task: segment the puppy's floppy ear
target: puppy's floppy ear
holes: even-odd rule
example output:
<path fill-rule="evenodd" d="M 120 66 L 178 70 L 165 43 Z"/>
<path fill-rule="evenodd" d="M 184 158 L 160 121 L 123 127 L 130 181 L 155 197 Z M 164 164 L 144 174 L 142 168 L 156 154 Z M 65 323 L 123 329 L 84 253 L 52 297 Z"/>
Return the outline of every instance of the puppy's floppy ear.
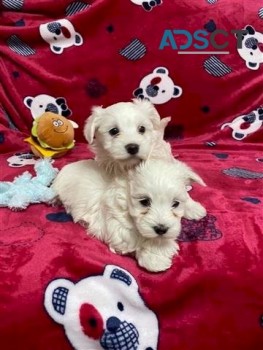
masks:
<path fill-rule="evenodd" d="M 166 128 L 171 119 L 171 117 L 165 117 L 167 118 L 162 118 L 159 124 L 159 132 L 160 132 L 162 139 L 164 136 L 165 128 Z"/>
<path fill-rule="evenodd" d="M 91 143 L 93 142 L 96 130 L 98 127 L 100 123 L 100 121 L 102 117 L 103 112 L 103 108 L 98 106 L 96 106 L 92 108 L 92 113 L 88 119 L 86 121 L 84 129 L 84 135 L 89 144 L 93 144 Z"/>
<path fill-rule="evenodd" d="M 193 169 L 183 162 L 178 160 L 174 159 L 174 164 L 176 171 L 177 175 L 179 174 L 183 180 L 186 186 L 190 185 L 194 182 L 195 182 L 205 187 L 206 187 L 206 185 L 205 183 L 202 179 Z"/>
<path fill-rule="evenodd" d="M 159 114 L 153 104 L 149 101 L 145 99 L 132 99 L 133 103 L 143 112 L 143 114 L 150 119 L 153 125 L 154 129 L 158 129 L 160 126 L 160 121 L 161 119 Z"/>
<path fill-rule="evenodd" d="M 162 118 L 160 122 L 161 128 L 165 129 L 168 124 L 171 120 L 171 117 L 164 117 L 166 118 Z"/>

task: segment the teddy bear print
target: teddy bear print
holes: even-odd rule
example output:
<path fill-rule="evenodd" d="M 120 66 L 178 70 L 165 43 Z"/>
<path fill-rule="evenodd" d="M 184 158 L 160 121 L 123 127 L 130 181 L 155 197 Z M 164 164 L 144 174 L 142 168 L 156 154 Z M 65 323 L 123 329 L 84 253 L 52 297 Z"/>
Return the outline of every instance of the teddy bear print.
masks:
<path fill-rule="evenodd" d="M 222 237 L 222 233 L 216 226 L 216 222 L 217 220 L 215 216 L 209 214 L 200 220 L 192 220 L 182 219 L 182 228 L 179 238 L 178 236 L 178 241 L 184 242 L 203 241 L 211 241 L 220 239 Z"/>
<path fill-rule="evenodd" d="M 151 73 L 145 76 L 141 81 L 139 87 L 133 93 L 134 96 L 141 99 L 147 99 L 154 104 L 162 104 L 167 102 L 173 98 L 178 98 L 182 93 L 182 88 L 179 86 L 174 84 L 173 80 L 169 76 L 169 72 L 167 68 L 163 67 L 158 67 Z"/>
<path fill-rule="evenodd" d="M 260 128 L 263 124 L 263 107 L 261 107 L 257 109 L 248 114 L 239 116 L 235 118 L 232 122 L 223 124 L 221 127 L 221 130 L 225 128 L 227 126 L 231 128 L 232 128 L 232 137 L 237 140 L 243 140 L 244 138 L 260 129 Z"/>
<path fill-rule="evenodd" d="M 21 167 L 29 165 L 33 165 L 37 162 L 37 158 L 36 157 L 33 153 L 25 152 L 23 153 L 16 153 L 12 156 L 8 158 L 7 159 L 8 165 L 11 167 Z"/>
<path fill-rule="evenodd" d="M 135 4 L 140 5 L 145 9 L 143 10 L 150 11 L 155 7 L 155 6 L 160 5 L 162 4 L 162 0 L 130 0 Z"/>
<path fill-rule="evenodd" d="M 57 114 L 59 114 L 65 117 L 69 117 L 72 113 L 70 109 L 68 108 L 66 100 L 63 97 L 55 98 L 49 95 L 43 94 L 41 94 L 34 97 L 29 96 L 25 97 L 24 102 L 24 103 L 30 110 L 33 118 L 35 119 L 39 117 L 46 112 L 51 112 Z"/>
<path fill-rule="evenodd" d="M 56 21 L 43 24 L 40 25 L 39 29 L 41 37 L 47 42 L 50 46 L 51 51 L 56 54 L 59 54 L 63 53 L 64 49 L 74 46 L 79 46 L 83 44 L 83 39 L 81 35 L 75 31 L 74 27 L 70 21 L 66 19 L 62 19 Z"/>
<path fill-rule="evenodd" d="M 238 52 L 242 59 L 246 61 L 246 66 L 250 69 L 255 70 L 259 69 L 261 63 L 263 63 L 263 49 L 262 51 L 263 43 L 263 34 L 259 32 L 255 31 L 255 30 L 251 25 L 247 25 L 244 29 L 247 30 L 247 33 L 242 35 L 242 47 L 237 49 Z"/>
<path fill-rule="evenodd" d="M 140 294 L 137 283 L 133 276 L 126 270 L 114 265 L 107 265 L 102 275 L 91 276 L 74 283 L 67 279 L 60 278 L 50 282 L 45 291 L 44 305 L 48 313 L 54 321 L 60 324 L 64 327 L 66 336 L 72 345 L 76 350 L 90 349 L 95 350 L 157 350 L 159 330 L 157 316 L 146 305 Z"/>

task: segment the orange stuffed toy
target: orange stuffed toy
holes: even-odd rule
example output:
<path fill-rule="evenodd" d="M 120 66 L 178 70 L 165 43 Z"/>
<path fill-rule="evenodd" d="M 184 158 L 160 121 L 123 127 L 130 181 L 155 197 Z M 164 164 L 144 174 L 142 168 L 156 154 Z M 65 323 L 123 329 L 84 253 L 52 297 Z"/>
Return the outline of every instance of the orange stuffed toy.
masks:
<path fill-rule="evenodd" d="M 75 143 L 74 138 L 74 128 L 78 128 L 78 126 L 75 122 L 64 117 L 60 115 L 49 112 L 47 112 L 34 120 L 32 129 L 31 130 L 31 136 L 24 140 L 29 143 L 31 147 L 32 152 L 37 156 L 42 158 L 49 157 L 56 158 L 62 156 L 74 147 Z"/>

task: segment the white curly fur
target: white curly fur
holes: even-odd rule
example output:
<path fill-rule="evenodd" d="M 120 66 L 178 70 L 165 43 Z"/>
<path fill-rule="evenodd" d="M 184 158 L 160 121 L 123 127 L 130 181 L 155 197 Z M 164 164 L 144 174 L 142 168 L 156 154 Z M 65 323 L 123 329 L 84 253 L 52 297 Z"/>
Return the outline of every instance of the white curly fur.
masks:
<path fill-rule="evenodd" d="M 131 102 L 123 102 L 117 103 L 106 108 L 98 107 L 94 107 L 91 115 L 87 120 L 84 129 L 84 135 L 95 155 L 95 158 L 99 165 L 105 169 L 109 175 L 117 176 L 138 165 L 141 161 L 149 158 L 154 159 L 165 159 L 169 161 L 173 160 L 170 144 L 163 140 L 164 130 L 171 118 L 168 117 L 161 119 L 157 111 L 149 101 L 135 99 Z M 135 155 L 130 155 L 126 150 L 125 146 L 132 143 L 139 145 L 139 152 Z M 119 134 L 113 137 L 109 134 L 109 130 L 116 127 L 120 130 Z M 145 133 L 141 134 L 137 131 L 140 126 L 145 126 Z"/>
<path fill-rule="evenodd" d="M 54 182 L 53 187 L 68 212 L 72 215 L 75 222 L 79 222 L 88 227 L 88 232 L 109 245 L 111 250 L 121 254 L 125 254 L 135 252 L 139 265 L 150 271 L 163 271 L 171 266 L 173 256 L 180 249 L 175 241 L 180 232 L 181 226 L 180 222 L 182 217 L 186 217 L 190 219 L 199 219 L 206 215 L 206 211 L 201 205 L 190 198 L 186 189 L 186 185 L 197 176 L 191 169 L 181 162 L 170 162 L 159 160 L 149 160 L 140 164 L 126 176 L 121 176 L 110 179 L 105 171 L 93 160 L 84 160 L 67 165 L 63 168 Z M 167 232 L 162 235 L 156 234 L 154 227 L 161 225 L 167 227 Z M 150 198 L 150 207 L 145 207 L 139 202 L 146 198 Z M 180 202 L 177 208 L 172 207 L 175 201 Z"/>
<path fill-rule="evenodd" d="M 181 227 L 181 218 L 200 219 L 206 215 L 206 210 L 201 204 L 193 201 L 185 188 L 193 182 L 206 186 L 202 179 L 191 169 L 183 163 L 173 158 L 170 145 L 163 140 L 164 129 L 171 118 L 161 119 L 153 105 L 147 101 L 132 100 L 133 102 L 121 102 L 106 108 L 95 107 L 84 128 L 84 135 L 91 146 L 96 156 L 95 160 L 85 160 L 66 165 L 59 173 L 52 186 L 68 212 L 73 216 L 74 222 L 82 223 L 88 228 L 88 232 L 109 245 L 111 250 L 120 254 L 135 253 L 139 265 L 150 271 L 163 271 L 171 266 L 172 258 L 178 251 L 179 247 L 175 240 L 179 235 Z M 136 143 L 139 147 L 138 154 L 131 156 L 126 150 L 125 146 L 130 143 Z M 168 230 L 163 235 L 156 233 L 155 227 L 161 226 Z M 108 131 L 117 127 L 119 131 L 118 136 L 111 136 Z M 150 199 L 150 206 L 144 206 L 139 202 L 146 198 Z M 138 130 L 140 126 L 145 126 L 145 133 L 141 134 Z M 177 208 L 171 207 L 175 201 L 180 202 Z"/>

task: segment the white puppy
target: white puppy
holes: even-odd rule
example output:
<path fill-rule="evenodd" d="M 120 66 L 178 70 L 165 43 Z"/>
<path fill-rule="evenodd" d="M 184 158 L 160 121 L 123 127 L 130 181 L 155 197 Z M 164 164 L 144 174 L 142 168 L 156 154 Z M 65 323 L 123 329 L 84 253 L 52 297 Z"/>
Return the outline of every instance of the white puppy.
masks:
<path fill-rule="evenodd" d="M 190 198 L 185 187 L 192 182 L 204 183 L 201 178 L 182 162 L 170 162 L 159 160 L 150 160 L 143 162 L 125 176 L 120 176 L 110 179 L 105 171 L 93 160 L 86 160 L 73 163 L 66 166 L 61 170 L 52 187 L 56 192 L 69 213 L 71 213 L 75 222 L 84 222 L 88 228 L 88 232 L 109 245 L 110 249 L 122 254 L 135 253 L 139 265 L 150 271 L 157 272 L 167 270 L 172 264 L 172 258 L 180 248 L 175 241 L 179 234 L 181 227 L 181 218 L 198 219 L 206 215 L 206 211 L 201 205 Z"/>
<path fill-rule="evenodd" d="M 161 159 L 170 162 L 178 162 L 173 157 L 170 144 L 163 140 L 164 131 L 171 118 L 169 117 L 161 119 L 160 116 L 152 103 L 146 100 L 135 99 L 131 102 L 123 102 L 117 103 L 106 108 L 98 107 L 94 107 L 91 115 L 87 120 L 84 129 L 84 135 L 95 154 L 95 158 L 101 170 L 106 171 L 108 177 L 115 178 L 127 174 L 128 171 L 134 168 L 143 161 L 150 159 Z M 204 182 L 200 178 L 201 184 L 205 186 Z M 200 219 L 196 214 L 195 219 Z"/>
<path fill-rule="evenodd" d="M 160 159 L 173 160 L 170 144 L 163 140 L 164 129 L 170 120 L 170 117 L 161 119 L 155 107 L 148 100 L 140 100 L 134 99 L 133 102 L 123 102 L 117 103 L 106 108 L 98 107 L 93 108 L 91 116 L 87 119 L 84 130 L 84 135 L 95 154 L 95 158 L 99 165 L 105 169 L 109 175 L 117 176 L 138 165 L 140 162 L 149 158 L 154 159 Z"/>

